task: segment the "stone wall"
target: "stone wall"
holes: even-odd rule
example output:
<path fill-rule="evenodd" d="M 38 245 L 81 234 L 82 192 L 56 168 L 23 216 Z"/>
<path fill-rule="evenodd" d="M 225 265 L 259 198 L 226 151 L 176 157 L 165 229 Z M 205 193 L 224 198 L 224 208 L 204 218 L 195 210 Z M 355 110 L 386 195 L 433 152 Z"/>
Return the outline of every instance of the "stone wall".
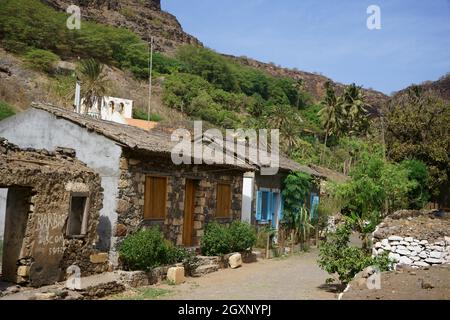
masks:
<path fill-rule="evenodd" d="M 106 261 L 101 265 L 87 262 L 91 255 L 96 253 L 93 245 L 97 236 L 96 229 L 102 202 L 102 190 L 99 176 L 88 168 L 82 163 L 75 159 L 73 150 L 58 149 L 55 153 L 44 150 L 22 150 L 4 140 L 0 140 L 0 187 L 9 189 L 8 194 L 5 234 L 5 244 L 14 243 L 13 247 L 10 251 L 6 250 L 3 259 L 4 264 L 14 266 L 9 280 L 21 283 L 26 283 L 36 286 L 57 282 L 65 278 L 66 267 L 73 263 L 79 265 L 82 275 L 103 271 L 108 265 Z M 86 235 L 81 236 L 76 239 L 67 237 L 65 232 L 69 215 L 71 196 L 74 192 L 86 192 L 89 196 L 88 218 L 86 226 Z M 17 276 L 14 280 L 15 271 L 17 271 Z"/>
<path fill-rule="evenodd" d="M 220 223 L 228 223 L 235 219 L 240 219 L 242 198 L 242 180 L 243 172 L 239 171 L 212 166 L 195 165 L 191 166 L 177 166 L 173 164 L 170 158 L 164 158 L 153 155 L 144 156 L 136 154 L 125 153 L 121 160 L 121 168 L 122 172 L 119 187 L 118 212 L 118 224 L 116 228 L 115 236 L 123 238 L 128 234 L 149 226 L 159 226 L 169 240 L 178 246 L 182 244 L 185 191 L 186 179 L 197 180 L 196 187 L 193 234 L 194 233 L 193 246 L 200 245 L 200 240 L 204 233 L 205 225 L 210 221 L 216 220 Z M 167 176 L 167 189 L 166 218 L 161 220 L 143 220 L 144 204 L 145 180 L 147 175 Z M 231 216 L 227 218 L 215 218 L 217 182 L 226 182 L 231 184 L 232 190 Z"/>
<path fill-rule="evenodd" d="M 422 240 L 411 237 L 402 237 L 394 235 L 379 241 L 374 244 L 373 255 L 379 255 L 385 252 L 389 253 L 389 258 L 401 265 L 409 265 L 419 267 L 427 267 L 433 265 L 450 264 L 450 237 L 447 237 L 443 240 L 431 243 L 426 240 Z"/>
<path fill-rule="evenodd" d="M 373 255 L 377 255 L 387 252 L 390 258 L 399 264 L 410 265 L 416 267 L 427 267 L 433 265 L 437 265 L 450 263 L 450 218 L 435 211 L 400 210 L 386 217 L 374 233 L 373 238 L 374 245 L 373 250 Z"/>

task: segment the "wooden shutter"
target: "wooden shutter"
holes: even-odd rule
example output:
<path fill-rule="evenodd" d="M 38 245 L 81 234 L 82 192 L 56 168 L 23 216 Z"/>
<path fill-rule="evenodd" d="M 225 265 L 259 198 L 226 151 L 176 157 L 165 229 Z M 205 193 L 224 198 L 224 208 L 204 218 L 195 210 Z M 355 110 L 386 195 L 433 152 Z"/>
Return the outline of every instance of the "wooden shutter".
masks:
<path fill-rule="evenodd" d="M 163 177 L 147 176 L 145 185 L 144 208 L 144 219 L 164 219 L 166 214 L 166 206 L 167 184 L 167 178 Z"/>
<path fill-rule="evenodd" d="M 230 217 L 231 213 L 231 185 L 229 184 L 222 183 L 218 183 L 217 188 L 217 200 L 216 217 Z"/>

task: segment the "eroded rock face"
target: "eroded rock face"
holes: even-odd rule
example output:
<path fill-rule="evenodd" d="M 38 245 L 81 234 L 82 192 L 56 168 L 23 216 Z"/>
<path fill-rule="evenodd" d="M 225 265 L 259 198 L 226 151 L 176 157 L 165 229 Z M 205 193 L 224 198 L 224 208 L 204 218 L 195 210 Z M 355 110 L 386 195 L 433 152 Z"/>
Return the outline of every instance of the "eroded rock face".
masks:
<path fill-rule="evenodd" d="M 150 40 L 150 36 L 154 38 L 154 47 L 156 51 L 162 52 L 168 54 L 173 54 L 178 47 L 189 44 L 192 45 L 202 45 L 200 41 L 194 37 L 184 32 L 176 17 L 168 13 L 161 10 L 161 0 L 48 0 L 44 0 L 45 3 L 58 10 L 62 11 L 66 11 L 67 7 L 73 4 L 80 6 L 83 19 L 89 20 L 117 27 L 124 27 L 136 33 L 144 40 Z"/>

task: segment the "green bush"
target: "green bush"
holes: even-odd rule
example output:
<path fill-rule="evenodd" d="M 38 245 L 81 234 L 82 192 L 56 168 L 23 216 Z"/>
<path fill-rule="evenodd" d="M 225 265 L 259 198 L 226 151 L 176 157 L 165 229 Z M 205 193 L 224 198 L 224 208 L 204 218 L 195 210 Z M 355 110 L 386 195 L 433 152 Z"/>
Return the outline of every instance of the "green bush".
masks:
<path fill-rule="evenodd" d="M 244 222 L 238 221 L 234 221 L 228 229 L 230 235 L 231 243 L 231 250 L 234 252 L 241 252 L 247 250 L 255 245 L 256 241 L 256 233 L 253 227 L 249 224 Z"/>
<path fill-rule="evenodd" d="M 201 242 L 201 250 L 202 254 L 209 256 L 213 256 L 226 254 L 232 252 L 230 234 L 227 229 L 227 227 L 216 222 L 207 224 L 205 232 Z"/>
<path fill-rule="evenodd" d="M 0 121 L 15 114 L 15 112 L 13 108 L 11 106 L 4 102 L 0 101 Z"/>
<path fill-rule="evenodd" d="M 209 223 L 206 228 L 204 236 L 201 242 L 201 248 L 202 254 L 210 256 L 222 255 L 234 252 L 242 252 L 254 246 L 256 242 L 256 234 L 253 228 L 247 223 L 239 221 L 234 221 L 230 226 L 222 225 L 216 222 Z"/>
<path fill-rule="evenodd" d="M 179 248 L 174 246 L 164 238 L 164 236 L 158 228 L 155 227 L 150 229 L 141 230 L 133 234 L 126 237 L 119 247 L 119 251 L 120 257 L 126 267 L 132 270 L 142 270 L 147 271 L 155 267 L 181 262 L 186 258 L 188 254 L 183 248 Z"/>
<path fill-rule="evenodd" d="M 30 68 L 48 73 L 52 72 L 54 68 L 54 64 L 59 60 L 58 56 L 52 52 L 45 50 L 37 49 L 33 49 L 26 52 L 24 56 L 26 63 Z"/>
<path fill-rule="evenodd" d="M 427 166 L 424 162 L 417 160 L 405 160 L 400 163 L 400 166 L 408 171 L 408 176 L 409 180 L 415 182 L 415 186 L 411 188 L 407 195 L 408 199 L 408 209 L 422 209 L 427 203 L 430 199 L 430 195 L 429 188 L 430 178 Z"/>
<path fill-rule="evenodd" d="M 134 119 L 147 120 L 158 122 L 162 120 L 162 117 L 158 114 L 154 113 L 150 113 L 150 117 L 148 117 L 148 113 L 136 108 L 133 108 L 133 115 L 132 115 Z"/>
<path fill-rule="evenodd" d="M 388 259 L 387 255 L 383 255 L 373 258 L 362 249 L 357 247 L 349 246 L 349 239 L 352 232 L 352 225 L 349 223 L 345 223 L 337 228 L 335 233 L 328 234 L 326 241 L 320 247 L 318 264 L 323 269 L 332 275 L 337 274 L 339 279 L 342 284 L 348 284 L 355 276 L 355 275 L 367 267 L 372 266 L 378 267 L 380 271 L 385 271 L 390 269 L 393 263 Z"/>

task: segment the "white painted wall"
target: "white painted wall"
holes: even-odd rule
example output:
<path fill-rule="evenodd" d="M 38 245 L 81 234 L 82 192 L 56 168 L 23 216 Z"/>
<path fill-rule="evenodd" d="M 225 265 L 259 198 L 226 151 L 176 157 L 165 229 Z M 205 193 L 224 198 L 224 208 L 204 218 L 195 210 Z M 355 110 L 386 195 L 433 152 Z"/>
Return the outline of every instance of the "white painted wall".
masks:
<path fill-rule="evenodd" d="M 133 117 L 132 116 L 133 100 L 118 98 L 116 97 L 104 96 L 101 101 L 97 101 L 93 106 L 91 110 L 89 110 L 89 114 L 98 114 L 102 120 L 110 121 L 125 124 L 127 123 L 125 119 L 129 119 Z M 82 99 L 81 106 L 81 113 L 84 113 L 85 109 L 84 101 Z"/>
<path fill-rule="evenodd" d="M 242 211 L 241 220 L 246 222 L 251 223 L 252 206 L 253 192 L 254 178 L 250 176 L 244 176 L 243 181 L 243 185 L 242 206 Z"/>
<path fill-rule="evenodd" d="M 7 193 L 7 189 L 1 188 L 0 189 L 0 240 L 3 239 L 4 235 L 5 216 L 6 212 L 6 207 Z"/>
<path fill-rule="evenodd" d="M 116 201 L 120 173 L 119 166 L 122 149 L 117 144 L 101 135 L 91 132 L 67 120 L 59 118 L 45 111 L 36 109 L 30 109 L 0 122 L 0 136 L 23 148 L 27 147 L 52 151 L 58 146 L 76 149 L 76 157 L 100 174 L 103 190 L 103 207 L 100 212 L 100 221 L 98 229 L 99 237 L 98 247 L 102 249 L 110 247 L 110 258 L 112 262 L 116 263 L 115 246 L 115 239 L 112 234 L 117 222 Z"/>

